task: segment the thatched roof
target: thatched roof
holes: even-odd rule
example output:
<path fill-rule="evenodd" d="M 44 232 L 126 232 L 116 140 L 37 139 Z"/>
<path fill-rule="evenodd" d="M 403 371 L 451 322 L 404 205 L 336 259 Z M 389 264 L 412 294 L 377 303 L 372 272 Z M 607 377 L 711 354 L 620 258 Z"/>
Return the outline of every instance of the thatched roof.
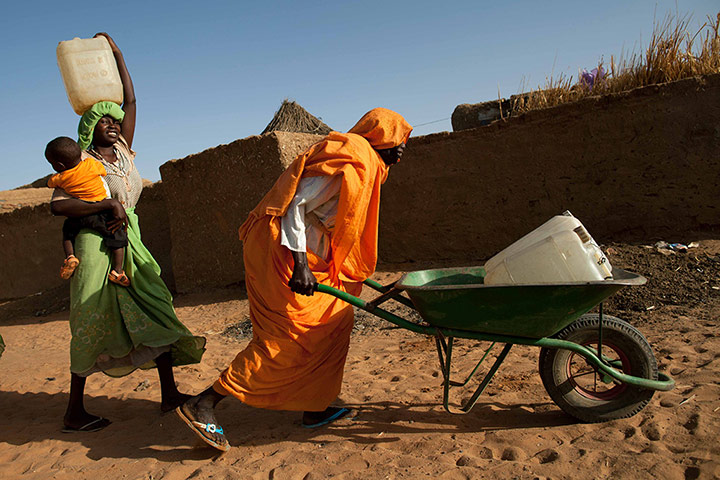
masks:
<path fill-rule="evenodd" d="M 285 99 L 271 121 L 263 131 L 262 134 L 268 133 L 274 131 L 280 131 L 317 134 L 322 135 L 327 135 L 332 129 L 320 120 L 309 113 L 301 106 L 295 102 Z"/>

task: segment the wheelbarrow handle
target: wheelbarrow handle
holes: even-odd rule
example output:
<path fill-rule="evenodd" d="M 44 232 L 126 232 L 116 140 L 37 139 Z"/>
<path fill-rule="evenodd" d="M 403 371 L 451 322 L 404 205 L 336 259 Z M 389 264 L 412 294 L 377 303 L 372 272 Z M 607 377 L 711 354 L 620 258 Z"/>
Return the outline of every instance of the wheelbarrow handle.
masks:
<path fill-rule="evenodd" d="M 415 307 L 411 300 L 400 295 L 400 290 L 395 288 L 397 281 L 387 285 L 383 285 L 370 279 L 366 279 L 363 284 L 382 294 L 369 302 L 364 306 L 357 305 L 340 295 L 342 293 L 346 293 L 332 287 L 326 286 L 334 291 L 321 290 L 320 287 L 325 285 L 318 283 L 314 284 L 314 290 L 333 295 L 343 300 L 367 311 L 373 313 L 377 306 L 383 303 L 388 299 L 392 299 L 414 310 Z M 353 298 L 358 297 L 349 296 Z"/>
<path fill-rule="evenodd" d="M 318 283 L 317 288 L 318 292 L 331 295 L 354 306 L 379 317 L 395 325 L 412 331 L 416 333 L 430 335 L 434 335 L 436 331 L 435 328 L 411 322 L 388 311 L 373 305 L 372 304 L 339 289 Z"/>
<path fill-rule="evenodd" d="M 328 294 L 338 298 L 359 308 L 363 308 L 366 302 L 348 293 L 338 289 L 318 282 L 315 286 L 315 291 Z"/>
<path fill-rule="evenodd" d="M 375 290 L 382 293 L 386 293 L 394 287 L 397 282 L 393 282 L 387 285 L 383 285 L 375 281 L 368 278 L 368 279 L 364 280 L 362 284 L 366 285 Z"/>

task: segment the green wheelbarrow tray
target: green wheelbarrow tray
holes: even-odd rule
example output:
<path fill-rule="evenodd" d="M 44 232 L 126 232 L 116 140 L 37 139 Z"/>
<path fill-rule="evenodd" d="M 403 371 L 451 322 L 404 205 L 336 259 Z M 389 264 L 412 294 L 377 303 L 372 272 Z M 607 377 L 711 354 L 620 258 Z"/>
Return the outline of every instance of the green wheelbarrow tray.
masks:
<path fill-rule="evenodd" d="M 478 332 L 534 338 L 551 337 L 626 285 L 643 285 L 647 281 L 643 276 L 615 268 L 613 272 L 615 279 L 606 281 L 566 283 L 562 284 L 503 285 L 483 285 L 485 271 L 482 266 L 425 270 L 408 273 L 395 285 L 396 289 L 407 293 L 421 317 L 432 326 Z"/>
<path fill-rule="evenodd" d="M 467 413 L 487 386 L 514 344 L 536 346 L 545 349 L 564 349 L 579 355 L 600 374 L 606 383 L 627 384 L 641 389 L 667 391 L 675 387 L 674 380 L 659 372 L 656 379 L 636 377 L 618 370 L 619 362 L 605 356 L 602 349 L 602 301 L 625 286 L 645 284 L 646 278 L 614 267 L 614 280 L 557 284 L 510 285 L 483 285 L 484 267 L 469 267 L 426 270 L 407 273 L 396 283 L 385 286 L 368 279 L 363 283 L 382 294 L 368 302 L 335 288 L 321 284 L 316 287 L 319 292 L 332 295 L 354 306 L 410 331 L 435 337 L 444 383 L 444 408 L 451 413 Z M 450 380 L 450 368 L 454 338 L 472 339 L 493 342 L 464 382 Z M 597 348 L 551 337 L 570 325 L 600 303 L 599 328 L 599 340 Z M 447 403 L 449 387 L 466 385 L 497 342 L 505 345 L 476 391 L 463 407 L 461 412 L 452 411 Z M 426 323 L 410 321 L 381 308 L 381 304 L 392 299 L 416 310 Z"/>

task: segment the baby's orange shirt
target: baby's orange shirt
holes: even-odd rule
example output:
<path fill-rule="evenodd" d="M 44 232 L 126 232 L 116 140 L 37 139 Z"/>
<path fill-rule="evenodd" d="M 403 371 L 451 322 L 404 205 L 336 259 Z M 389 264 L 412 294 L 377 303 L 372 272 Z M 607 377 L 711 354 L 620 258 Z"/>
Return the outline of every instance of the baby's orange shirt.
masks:
<path fill-rule="evenodd" d="M 53 188 L 61 188 L 68 194 L 74 197 L 85 201 L 96 202 L 108 197 L 104 182 L 101 177 L 106 176 L 106 172 L 101 163 L 89 157 L 84 159 L 77 165 L 70 169 L 53 175 L 48 181 L 48 187 Z"/>

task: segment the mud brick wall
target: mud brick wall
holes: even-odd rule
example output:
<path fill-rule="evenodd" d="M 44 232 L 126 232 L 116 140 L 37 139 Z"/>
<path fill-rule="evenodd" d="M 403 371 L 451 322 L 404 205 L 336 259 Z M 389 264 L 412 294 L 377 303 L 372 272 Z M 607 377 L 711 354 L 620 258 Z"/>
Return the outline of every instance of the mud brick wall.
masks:
<path fill-rule="evenodd" d="M 145 186 L 135 211 L 138 216 L 143 244 L 147 247 L 161 268 L 161 277 L 171 291 L 176 291 L 171 254 L 172 242 L 170 232 L 169 218 L 164 195 L 162 182 L 157 182 Z"/>
<path fill-rule="evenodd" d="M 0 191 L 0 214 L 10 212 L 19 208 L 38 205 L 49 202 L 54 190 L 42 186 L 37 188 L 33 187 L 21 188 L 10 190 Z M 40 183 L 42 179 L 32 183 Z M 47 181 L 44 182 L 46 186 Z"/>
<path fill-rule="evenodd" d="M 443 259 L 454 263 L 485 259 L 553 216 L 569 209 L 599 242 L 667 240 L 684 242 L 700 239 L 691 232 L 720 230 L 720 74 L 638 89 L 627 93 L 587 99 L 581 102 L 538 111 L 476 129 L 411 138 L 403 160 L 393 168 L 382 192 L 380 244 L 380 259 L 386 262 Z"/>
<path fill-rule="evenodd" d="M 49 203 L 39 205 L 19 208 L 0 215 L 0 300 L 22 297 L 51 289 L 61 285 L 65 282 L 58 276 L 64 255 L 62 245 L 62 226 L 64 218 L 54 217 L 50 214 Z"/>
<path fill-rule="evenodd" d="M 163 164 L 160 168 L 168 209 L 172 242 L 172 261 L 177 291 L 184 292 L 210 287 L 224 286 L 242 281 L 244 277 L 241 243 L 238 238 L 238 228 L 284 170 L 296 156 L 322 137 L 315 135 L 275 132 L 264 135 L 250 137 Z"/>
<path fill-rule="evenodd" d="M 46 201 L 36 206 L 18 208 L 9 212 L 0 214 L 0 300 L 23 297 L 54 288 L 69 283 L 59 278 L 59 272 L 64 256 L 62 245 L 62 225 L 65 217 L 54 217 L 50 212 L 50 204 Z M 163 269 L 162 278 L 172 290 L 174 283 L 170 258 L 170 241 L 169 228 L 165 203 L 159 183 L 145 187 L 136 211 L 140 220 L 143 241 Z M 47 192 L 36 192 L 43 195 Z"/>

